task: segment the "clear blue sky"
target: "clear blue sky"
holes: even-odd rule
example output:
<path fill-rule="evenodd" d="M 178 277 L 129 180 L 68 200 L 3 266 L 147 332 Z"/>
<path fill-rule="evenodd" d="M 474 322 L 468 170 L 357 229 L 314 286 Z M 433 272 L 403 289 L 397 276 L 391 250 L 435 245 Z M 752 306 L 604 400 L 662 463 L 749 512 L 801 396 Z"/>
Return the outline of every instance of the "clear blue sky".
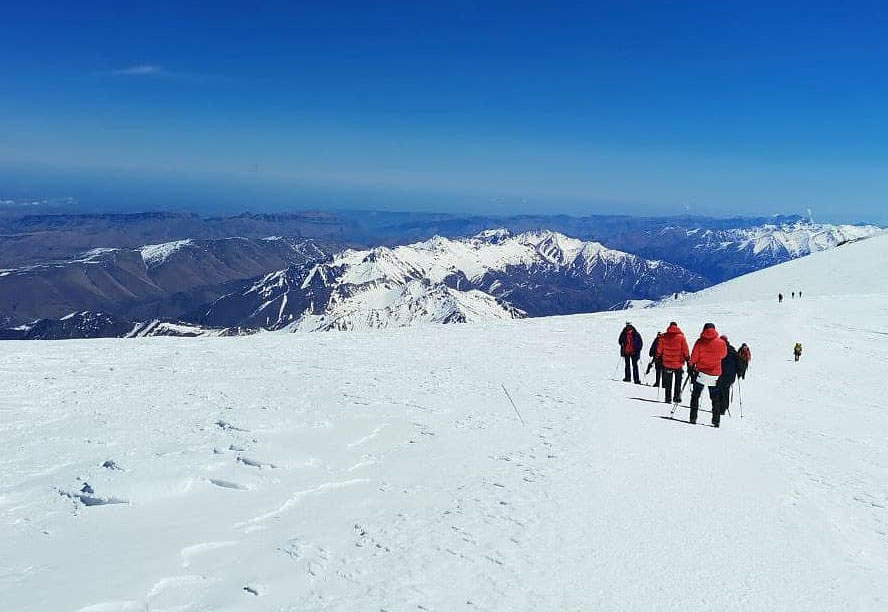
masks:
<path fill-rule="evenodd" d="M 669 214 L 686 211 L 722 215 L 814 211 L 819 218 L 888 221 L 888 12 L 881 2 L 617 2 L 205 2 L 6 2 L 0 20 L 0 197 L 75 197 L 86 205 L 137 208 L 247 209 L 347 207 L 456 211 Z"/>

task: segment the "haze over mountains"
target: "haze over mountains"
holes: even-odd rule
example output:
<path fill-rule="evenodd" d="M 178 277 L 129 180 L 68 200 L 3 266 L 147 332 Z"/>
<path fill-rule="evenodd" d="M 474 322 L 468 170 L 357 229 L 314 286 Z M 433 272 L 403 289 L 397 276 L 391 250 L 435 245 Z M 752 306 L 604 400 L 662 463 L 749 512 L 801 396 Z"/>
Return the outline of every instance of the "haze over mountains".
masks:
<path fill-rule="evenodd" d="M 505 217 L 462 217 L 416 213 L 306 213 L 205 218 L 185 213 L 6 215 L 0 218 L 0 320 L 6 338 L 55 338 L 158 334 L 244 333 L 254 329 L 323 330 L 399 326 L 425 322 L 445 323 L 590 312 L 618 308 L 633 300 L 655 300 L 669 294 L 691 291 L 768 266 L 880 233 L 875 226 L 818 224 L 798 217 L 748 219 L 527 216 Z"/>

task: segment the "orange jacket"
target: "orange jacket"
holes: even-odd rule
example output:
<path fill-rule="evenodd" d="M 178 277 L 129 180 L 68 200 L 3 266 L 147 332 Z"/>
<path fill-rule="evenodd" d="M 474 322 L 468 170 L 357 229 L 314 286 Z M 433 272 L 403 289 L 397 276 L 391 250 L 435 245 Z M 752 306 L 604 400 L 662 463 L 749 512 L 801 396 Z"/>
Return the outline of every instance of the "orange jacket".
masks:
<path fill-rule="evenodd" d="M 690 358 L 690 365 L 700 372 L 714 376 L 721 376 L 721 361 L 727 354 L 727 344 L 720 338 L 718 333 L 714 327 L 708 329 L 704 329 L 699 338 L 695 343 Z"/>
<path fill-rule="evenodd" d="M 686 339 L 680 328 L 676 325 L 670 325 L 664 334 L 660 337 L 657 348 L 657 357 L 661 360 L 663 368 L 672 369 L 680 369 L 689 358 L 689 351 Z"/>

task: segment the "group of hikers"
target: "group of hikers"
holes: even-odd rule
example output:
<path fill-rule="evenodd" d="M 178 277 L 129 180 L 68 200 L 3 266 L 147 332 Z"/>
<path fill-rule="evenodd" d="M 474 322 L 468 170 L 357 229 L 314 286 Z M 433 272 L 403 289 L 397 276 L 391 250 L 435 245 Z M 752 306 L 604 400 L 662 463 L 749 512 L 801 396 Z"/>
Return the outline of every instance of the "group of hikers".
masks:
<path fill-rule="evenodd" d="M 672 321 L 666 331 L 658 333 L 648 352 L 651 359 L 646 375 L 652 367 L 656 369 L 655 386 L 665 388 L 664 403 L 680 404 L 685 363 L 692 387 L 690 403 L 690 423 L 696 423 L 701 395 L 706 388 L 712 404 L 712 427 L 719 427 L 721 416 L 728 410 L 731 398 L 731 387 L 737 378 L 745 379 L 751 358 L 751 351 L 745 342 L 736 350 L 725 335 L 719 334 L 713 323 L 706 323 L 692 350 L 689 350 L 687 340 L 677 323 Z M 638 367 L 638 363 L 643 346 L 643 339 L 631 322 L 627 322 L 618 339 L 625 366 L 625 375 L 623 381 L 641 384 Z"/>
<path fill-rule="evenodd" d="M 797 291 L 799 292 L 792 291 L 791 295 L 793 299 L 796 297 L 796 293 L 798 293 L 798 297 L 801 298 L 802 296 L 802 291 Z M 778 302 L 781 304 L 784 298 L 783 293 L 778 293 Z"/>

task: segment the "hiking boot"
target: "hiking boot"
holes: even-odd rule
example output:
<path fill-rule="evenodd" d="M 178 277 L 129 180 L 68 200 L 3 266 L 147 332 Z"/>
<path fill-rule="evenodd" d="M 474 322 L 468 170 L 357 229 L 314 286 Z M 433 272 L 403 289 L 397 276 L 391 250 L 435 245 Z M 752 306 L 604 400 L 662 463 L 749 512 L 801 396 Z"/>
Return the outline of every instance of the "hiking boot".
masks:
<path fill-rule="evenodd" d="M 669 402 L 670 404 L 670 400 L 668 398 L 664 398 L 664 400 L 663 401 L 668 404 Z"/>
<path fill-rule="evenodd" d="M 673 401 L 675 403 L 679 404 L 683 401 L 682 400 L 681 396 L 676 396 Z"/>
<path fill-rule="evenodd" d="M 629 378 L 625 378 L 624 377 L 623 382 L 631 382 L 631 379 Z"/>

